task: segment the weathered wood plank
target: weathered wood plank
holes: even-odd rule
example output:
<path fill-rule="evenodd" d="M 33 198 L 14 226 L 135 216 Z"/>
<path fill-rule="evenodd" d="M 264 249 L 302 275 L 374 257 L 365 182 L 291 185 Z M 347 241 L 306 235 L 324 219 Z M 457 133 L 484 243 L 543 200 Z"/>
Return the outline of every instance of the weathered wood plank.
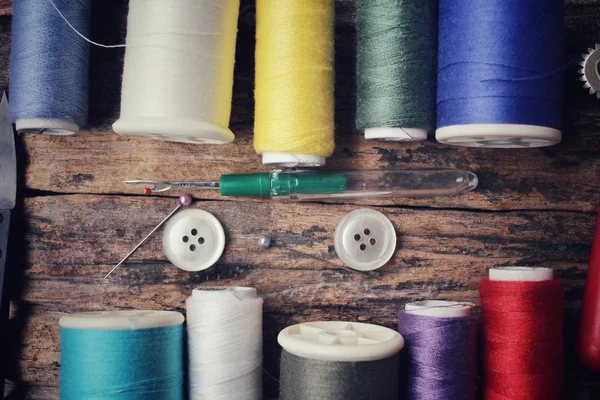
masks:
<path fill-rule="evenodd" d="M 371 144 L 356 136 L 351 139 L 344 139 L 344 144 L 329 164 L 336 168 L 364 169 L 369 168 L 414 168 L 447 167 L 468 169 L 477 173 L 480 179 L 480 187 L 473 193 L 458 197 L 431 199 L 396 199 L 389 201 L 368 201 L 369 204 L 392 204 L 441 207 L 487 209 L 555 209 L 593 211 L 600 201 L 600 160 L 590 152 L 562 152 L 555 150 L 529 150 L 506 152 L 452 148 L 430 143 L 406 146 L 398 144 Z M 23 137 L 29 165 L 25 169 L 26 188 L 62 193 L 143 193 L 143 188 L 124 185 L 120 181 L 128 179 L 189 180 L 217 180 L 220 174 L 265 171 L 252 147 L 250 134 L 239 135 L 237 142 L 228 150 L 224 147 L 209 147 L 120 138 L 100 132 L 65 138 L 29 136 Z M 195 192 L 199 198 L 212 199 L 219 197 L 216 192 Z"/>
<path fill-rule="evenodd" d="M 337 152 L 328 165 L 340 168 L 380 168 L 445 167 L 468 168 L 478 173 L 482 181 L 479 192 L 460 198 L 412 201 L 399 199 L 392 202 L 369 202 L 375 204 L 396 204 L 441 207 L 485 209 L 539 209 L 594 210 L 600 200 L 598 187 L 600 163 L 594 152 L 600 148 L 598 128 L 600 121 L 600 108 L 596 99 L 587 95 L 582 88 L 575 71 L 567 73 L 567 111 L 564 143 L 559 146 L 542 150 L 504 151 L 452 148 L 431 142 L 413 145 L 367 142 L 355 130 L 353 124 L 355 108 L 354 69 L 354 42 L 355 0 L 339 0 L 337 4 L 336 77 Z M 58 138 L 26 136 L 21 138 L 19 158 L 26 188 L 61 193 L 140 193 L 139 188 L 125 187 L 119 181 L 130 178 L 149 178 L 179 180 L 216 179 L 220 173 L 256 171 L 263 169 L 252 147 L 253 91 L 254 1 L 244 0 L 241 7 L 232 124 L 238 138 L 234 144 L 223 146 L 197 146 L 118 138 L 110 129 L 110 125 L 118 116 L 123 51 L 93 48 L 91 61 L 90 132 L 83 132 L 80 137 Z M 598 1 L 569 1 L 567 5 L 567 51 L 571 59 L 576 59 L 583 50 L 600 40 Z M 118 0 L 94 1 L 93 38 L 104 43 L 122 43 L 125 33 L 126 3 Z M 0 18 L 0 88 L 7 88 L 10 36 L 10 18 Z M 200 198 L 214 198 L 214 194 L 201 193 Z"/>
<path fill-rule="evenodd" d="M 408 301 L 437 298 L 478 302 L 477 285 L 490 266 L 521 264 L 554 267 L 566 283 L 567 336 L 572 339 L 575 332 L 594 220 L 591 214 L 567 212 L 489 212 L 380 208 L 391 220 L 398 232 L 398 250 L 389 264 L 378 271 L 365 275 L 339 268 L 332 241 L 335 226 L 342 216 L 357 207 L 342 205 L 259 203 L 204 201 L 194 205 L 215 214 L 225 227 L 228 242 L 222 260 L 207 272 L 186 273 L 168 264 L 162 252 L 159 233 L 108 280 L 102 280 L 102 275 L 174 206 L 172 199 L 136 197 L 66 195 L 38 197 L 24 200 L 25 220 L 17 216 L 14 223 L 23 242 L 15 245 L 20 251 L 13 266 L 24 283 L 13 286 L 24 290 L 13 312 L 17 321 L 28 320 L 17 339 L 20 380 L 36 385 L 52 386 L 57 384 L 59 351 L 57 320 L 64 313 L 88 310 L 139 308 L 184 310 L 184 300 L 194 287 L 214 285 L 244 285 L 257 287 L 265 301 L 265 355 L 267 372 L 276 375 L 279 350 L 275 340 L 277 332 L 287 325 L 306 320 L 335 319 L 367 321 L 394 327 L 397 310 Z M 600 384 L 575 363 L 570 339 L 567 348 L 570 356 L 569 383 L 574 399 L 585 398 L 582 393 L 600 393 Z M 300 256 L 280 248 L 261 250 L 257 248 L 257 238 L 264 233 L 272 235 L 276 242 L 307 255 Z M 276 384 L 265 378 L 267 393 L 276 393 Z"/>

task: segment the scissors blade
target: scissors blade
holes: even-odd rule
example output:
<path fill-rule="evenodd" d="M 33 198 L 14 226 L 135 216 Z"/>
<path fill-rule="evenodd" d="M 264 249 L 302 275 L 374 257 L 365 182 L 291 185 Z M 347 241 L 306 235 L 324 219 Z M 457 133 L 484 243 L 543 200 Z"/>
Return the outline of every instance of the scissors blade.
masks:
<path fill-rule="evenodd" d="M 14 208 L 16 199 L 16 159 L 14 135 L 12 124 L 9 115 L 6 93 L 4 93 L 0 105 L 0 210 L 10 210 Z"/>

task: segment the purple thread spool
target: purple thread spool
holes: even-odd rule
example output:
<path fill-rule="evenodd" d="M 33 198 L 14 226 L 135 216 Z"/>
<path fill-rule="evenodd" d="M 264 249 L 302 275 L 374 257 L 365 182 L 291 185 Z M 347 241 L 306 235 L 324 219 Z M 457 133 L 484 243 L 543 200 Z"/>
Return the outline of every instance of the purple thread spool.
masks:
<path fill-rule="evenodd" d="M 407 304 L 404 311 L 399 311 L 399 331 L 405 339 L 408 358 L 408 399 L 415 400 L 443 399 L 448 400 L 474 400 L 476 396 L 476 368 L 477 320 L 471 313 L 473 305 L 466 303 L 432 300 L 423 302 Z"/>

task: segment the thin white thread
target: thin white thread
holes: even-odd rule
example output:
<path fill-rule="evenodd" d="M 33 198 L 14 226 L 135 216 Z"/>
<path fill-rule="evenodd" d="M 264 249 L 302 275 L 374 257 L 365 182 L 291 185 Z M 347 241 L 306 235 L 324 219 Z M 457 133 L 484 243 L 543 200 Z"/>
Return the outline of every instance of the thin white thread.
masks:
<path fill-rule="evenodd" d="M 91 40 L 78 31 L 67 19 L 60 10 L 55 4 L 53 0 L 48 0 L 53 7 L 67 24 L 76 34 L 89 43 L 103 48 L 122 48 L 127 46 L 126 44 L 112 45 L 106 45 L 95 42 Z"/>
<path fill-rule="evenodd" d="M 255 296 L 255 289 L 243 288 L 229 288 L 225 290 L 195 290 L 193 295 L 187 300 L 187 321 L 189 364 L 189 388 L 190 400 L 226 400 L 233 399 L 262 400 L 262 299 Z"/>

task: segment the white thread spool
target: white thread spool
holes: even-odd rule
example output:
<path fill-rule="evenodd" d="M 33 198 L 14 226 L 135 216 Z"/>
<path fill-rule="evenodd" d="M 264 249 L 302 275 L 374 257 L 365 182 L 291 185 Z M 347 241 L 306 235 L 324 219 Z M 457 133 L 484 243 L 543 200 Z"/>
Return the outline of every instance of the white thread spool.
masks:
<path fill-rule="evenodd" d="M 544 281 L 553 279 L 553 270 L 549 268 L 537 267 L 528 267 L 516 266 L 514 267 L 509 267 L 491 268 L 488 273 L 489 275 L 489 279 L 493 281 Z"/>
<path fill-rule="evenodd" d="M 228 127 L 231 110 L 235 48 L 240 0 L 131 0 L 129 4 L 128 29 L 122 91 L 121 117 L 113 126 L 114 131 L 122 135 L 144 136 L 162 140 L 190 143 L 222 144 L 231 142 L 235 137 Z"/>
<path fill-rule="evenodd" d="M 194 289 L 192 295 L 186 300 L 188 340 L 190 400 L 226 400 L 231 399 L 262 400 L 262 311 L 263 299 L 257 296 L 256 288 L 234 287 L 232 288 L 202 289 Z"/>

